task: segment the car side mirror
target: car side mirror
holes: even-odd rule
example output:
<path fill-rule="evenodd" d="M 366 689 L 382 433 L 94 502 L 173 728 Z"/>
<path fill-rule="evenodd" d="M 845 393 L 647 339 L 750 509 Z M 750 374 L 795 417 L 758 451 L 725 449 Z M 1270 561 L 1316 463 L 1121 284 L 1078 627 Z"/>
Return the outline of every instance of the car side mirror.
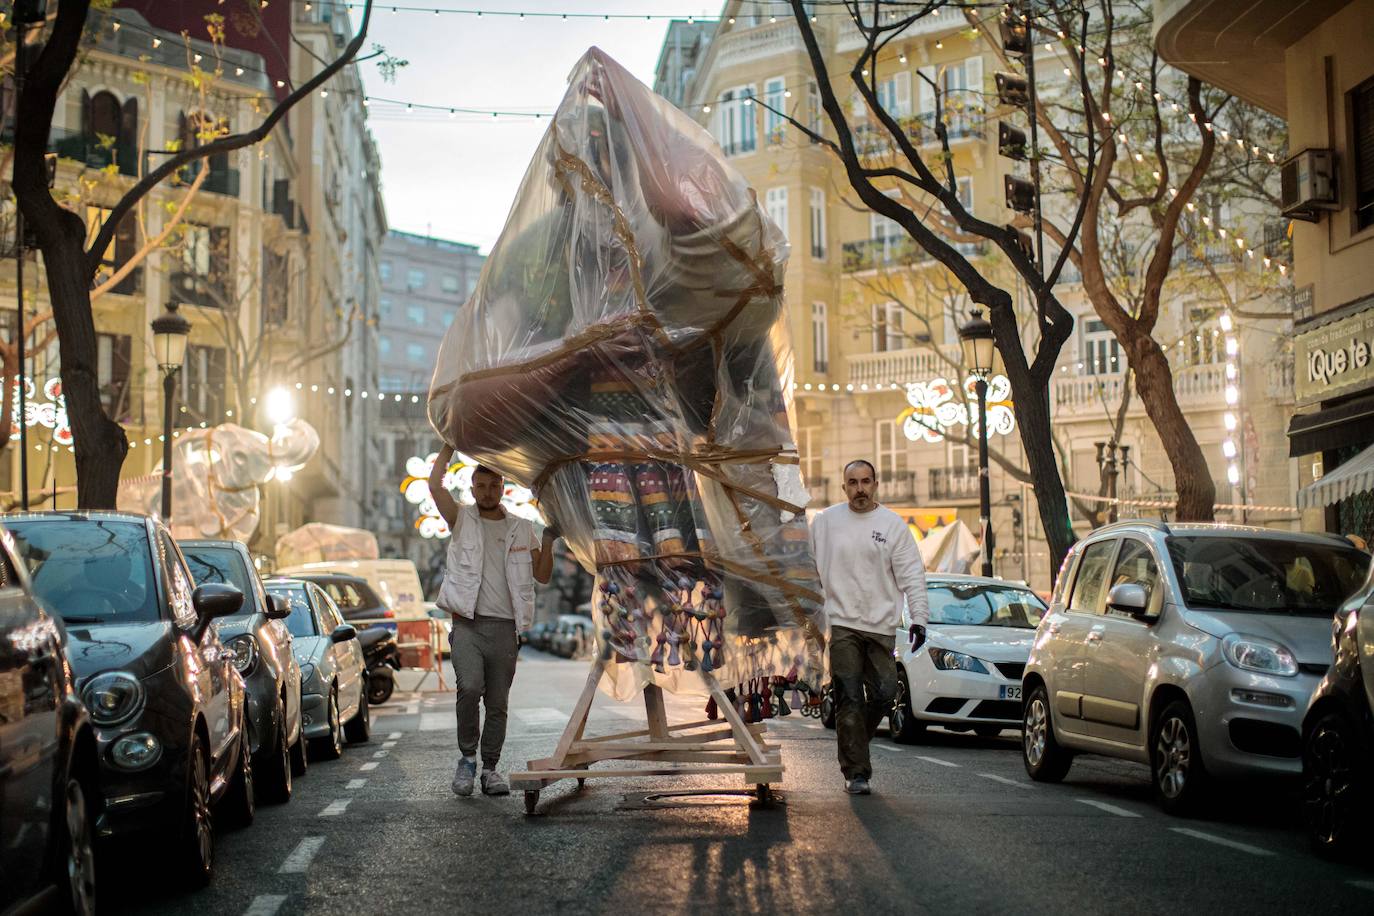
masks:
<path fill-rule="evenodd" d="M 291 611 L 289 601 L 281 595 L 273 594 L 268 594 L 268 606 L 266 612 L 267 618 L 271 620 L 284 620 L 289 618 Z"/>
<path fill-rule="evenodd" d="M 198 616 L 194 634 L 197 639 L 202 635 L 212 619 L 235 615 L 242 607 L 244 596 L 242 592 L 233 586 L 221 583 L 206 583 L 196 588 L 192 595 L 192 604 Z"/>
<path fill-rule="evenodd" d="M 341 643 L 356 639 L 357 635 L 357 631 L 352 625 L 346 624 L 341 624 L 331 632 L 330 637 L 333 643 Z"/>
<path fill-rule="evenodd" d="M 1148 620 L 1153 618 L 1147 613 L 1148 597 L 1144 587 L 1136 583 L 1121 583 L 1110 589 L 1107 602 L 1109 609 L 1121 613 L 1127 614 L 1137 619 Z"/>

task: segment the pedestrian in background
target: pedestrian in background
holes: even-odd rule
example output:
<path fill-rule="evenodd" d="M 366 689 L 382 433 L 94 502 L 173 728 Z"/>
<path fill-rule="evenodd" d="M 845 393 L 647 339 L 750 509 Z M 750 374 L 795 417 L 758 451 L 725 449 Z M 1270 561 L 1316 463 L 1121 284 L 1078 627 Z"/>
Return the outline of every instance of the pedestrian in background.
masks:
<path fill-rule="evenodd" d="M 535 582 L 547 583 L 551 576 L 556 528 L 545 527 L 541 540 L 530 521 L 509 515 L 501 505 L 505 481 L 501 474 L 480 464 L 473 472 L 472 491 L 475 505 L 460 506 L 442 484 L 454 451 L 447 444 L 439 453 L 428 481 L 432 497 L 451 531 L 444 574 L 436 604 L 453 617 L 450 646 L 457 690 L 456 709 L 458 742 L 461 755 L 450 787 L 456 796 L 469 796 L 473 793 L 479 744 L 482 758 L 481 789 L 486 795 L 509 795 L 509 782 L 496 770 L 505 738 L 509 692 L 514 677 L 521 633 L 533 623 Z M 485 729 L 480 715 L 485 707 Z"/>
<path fill-rule="evenodd" d="M 877 503 L 877 472 L 869 461 L 857 458 L 844 468 L 844 489 L 848 502 L 831 506 L 817 515 L 812 524 L 813 548 L 826 598 L 825 609 L 830 628 L 829 654 L 834 699 L 839 762 L 849 794 L 869 794 L 872 771 L 869 743 L 895 699 L 897 680 L 894 653 L 895 633 L 901 622 L 904 596 L 911 620 L 909 635 L 915 649 L 923 643 L 929 615 L 924 566 L 914 538 L 901 516 Z"/>

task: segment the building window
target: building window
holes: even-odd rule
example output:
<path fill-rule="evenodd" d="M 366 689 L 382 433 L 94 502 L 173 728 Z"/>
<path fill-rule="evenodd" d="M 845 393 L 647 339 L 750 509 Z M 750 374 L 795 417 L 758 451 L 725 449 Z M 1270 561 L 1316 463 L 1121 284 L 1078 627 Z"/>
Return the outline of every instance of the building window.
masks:
<path fill-rule="evenodd" d="M 823 456 L 820 444 L 822 432 L 818 427 L 802 427 L 798 429 L 797 442 L 802 476 L 804 484 L 814 491 L 818 491 L 821 499 L 825 498 L 825 481 L 823 475 Z"/>
<path fill-rule="evenodd" d="M 943 72 L 943 87 L 946 122 L 950 139 L 955 139 L 972 135 L 976 128 L 976 117 L 982 113 L 983 61 L 980 57 L 971 57 L 961 62 L 947 65 Z"/>
<path fill-rule="evenodd" d="M 826 204 L 825 191 L 819 188 L 810 188 L 809 193 L 810 207 L 809 211 L 810 243 L 811 257 L 824 260 L 827 252 L 826 244 L 827 236 Z"/>
<path fill-rule="evenodd" d="M 101 261 L 105 274 L 113 274 L 137 253 L 137 224 L 132 210 L 122 220 L 112 241 L 103 254 Z M 88 243 L 94 240 L 111 214 L 110 210 L 98 207 L 87 206 Z M 129 295 L 137 293 L 140 288 L 141 268 L 135 268 L 113 288 L 114 292 Z"/>
<path fill-rule="evenodd" d="M 1355 227 L 1357 232 L 1374 224 L 1374 79 L 1369 79 L 1351 92 L 1352 110 L 1353 144 L 1356 192 L 1355 211 Z"/>
<path fill-rule="evenodd" d="M 785 239 L 789 239 L 788 216 L 788 192 L 786 188 L 772 188 L 767 191 L 765 197 L 766 210 L 769 217 L 781 230 Z"/>
<path fill-rule="evenodd" d="M 227 380 L 226 367 L 226 351 L 219 347 L 188 345 L 183 366 L 178 375 L 181 385 L 181 402 L 186 410 L 184 417 L 195 422 L 203 421 L 216 422 L 223 417 L 225 388 Z"/>
<path fill-rule="evenodd" d="M 908 244 L 908 235 L 898 222 L 876 212 L 870 212 L 870 235 L 869 266 L 877 266 L 891 263 Z"/>
<path fill-rule="evenodd" d="M 129 416 L 128 387 L 131 365 L 131 337 L 127 335 L 97 334 L 97 379 L 103 406 L 107 414 L 118 421 Z"/>
<path fill-rule="evenodd" d="M 265 248 L 263 253 L 262 268 L 262 296 L 263 322 L 267 325 L 279 325 L 286 322 L 289 312 L 289 262 L 287 256 Z"/>
<path fill-rule="evenodd" d="M 406 308 L 407 319 L 410 323 L 418 326 L 422 326 L 426 323 L 427 315 L 425 306 L 417 304 L 409 304 Z"/>
<path fill-rule="evenodd" d="M 1194 309 L 1191 313 L 1191 330 L 1187 332 L 1185 340 L 1188 365 L 1192 366 L 1209 365 L 1224 362 L 1223 350 L 1224 342 L 1218 322 L 1203 309 Z"/>
<path fill-rule="evenodd" d="M 819 137 L 822 133 L 822 126 L 823 106 L 822 97 L 816 82 L 812 81 L 808 83 L 807 94 L 807 107 L 806 118 L 808 129 Z"/>
<path fill-rule="evenodd" d="M 903 474 L 908 470 L 907 457 L 907 443 L 904 436 L 895 420 L 879 420 L 875 425 L 875 461 L 879 482 L 892 480 L 899 474 Z"/>
<path fill-rule="evenodd" d="M 392 343 L 390 337 L 385 335 L 380 335 L 378 339 L 378 351 L 380 356 L 385 357 L 390 355 L 392 347 Z"/>
<path fill-rule="evenodd" d="M 777 144 L 783 142 L 786 122 L 782 112 L 786 112 L 785 80 L 781 76 L 766 80 L 764 101 L 767 106 L 764 111 L 764 127 L 766 142 L 770 144 Z"/>
<path fill-rule="evenodd" d="M 876 95 L 880 106 L 887 114 L 899 119 L 908 117 L 911 112 L 911 73 L 903 71 L 879 82 L 876 88 Z"/>
<path fill-rule="evenodd" d="M 56 151 L 59 156 L 78 160 L 93 168 L 106 168 L 114 165 L 120 174 L 137 175 L 138 143 L 138 100 L 131 97 L 121 104 L 111 92 L 103 90 L 91 95 L 83 89 L 81 104 L 82 130 L 75 136 L 55 139 Z"/>
<path fill-rule="evenodd" d="M 390 280 L 392 275 L 392 265 L 390 261 L 384 260 L 379 263 L 379 277 L 382 282 L 386 282 Z"/>
<path fill-rule="evenodd" d="M 229 252 L 230 230 L 226 227 L 215 227 L 186 223 L 181 228 L 181 263 L 172 276 L 173 293 L 180 302 L 215 308 L 223 307 L 229 297 L 232 286 L 229 268 Z"/>
<path fill-rule="evenodd" d="M 902 329 L 902 308 L 897 302 L 889 302 L 883 305 L 875 304 L 871 305 L 871 314 L 873 325 L 872 340 L 874 352 L 892 351 L 902 349 L 904 345 L 904 335 Z"/>
<path fill-rule="evenodd" d="M 447 328 L 450 327 L 454 319 L 454 312 L 445 312 L 441 319 L 443 327 Z"/>
<path fill-rule="evenodd" d="M 826 373 L 828 369 L 828 322 L 827 305 L 822 302 L 814 302 L 812 308 L 812 333 L 813 355 L 813 370 L 818 373 Z"/>
<path fill-rule="evenodd" d="M 1083 335 L 1084 357 L 1084 374 L 1093 375 L 1112 374 L 1121 370 L 1119 355 L 1119 345 L 1116 337 L 1101 320 L 1090 320 L 1085 322 Z"/>
<path fill-rule="evenodd" d="M 717 108 L 717 137 L 726 156 L 754 152 L 757 146 L 755 118 L 755 107 L 752 103 L 755 93 L 755 87 L 751 85 L 727 90 L 721 94 Z"/>
<path fill-rule="evenodd" d="M 422 364 L 426 362 L 426 350 L 423 344 L 417 343 L 408 343 L 406 346 L 406 357 L 409 362 L 417 364 Z"/>
<path fill-rule="evenodd" d="M 427 282 L 427 278 L 424 270 L 417 268 L 410 268 L 407 273 L 407 286 L 409 290 L 414 291 L 425 289 Z"/>
<path fill-rule="evenodd" d="M 391 316 L 393 308 L 393 301 L 388 297 L 379 297 L 378 311 L 381 318 L 386 319 Z"/>
<path fill-rule="evenodd" d="M 441 290 L 446 293 L 457 293 L 460 289 L 460 281 L 458 277 L 454 275 L 444 275 L 441 279 Z"/>

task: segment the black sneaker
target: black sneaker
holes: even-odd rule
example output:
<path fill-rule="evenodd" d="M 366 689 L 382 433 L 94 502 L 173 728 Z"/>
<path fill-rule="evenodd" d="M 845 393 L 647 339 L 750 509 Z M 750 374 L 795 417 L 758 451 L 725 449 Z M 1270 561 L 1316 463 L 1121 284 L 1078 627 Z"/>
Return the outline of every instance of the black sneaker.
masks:
<path fill-rule="evenodd" d="M 871 789 L 867 778 L 860 776 L 854 778 L 846 781 L 846 790 L 848 794 L 855 795 L 867 795 L 871 794 Z"/>

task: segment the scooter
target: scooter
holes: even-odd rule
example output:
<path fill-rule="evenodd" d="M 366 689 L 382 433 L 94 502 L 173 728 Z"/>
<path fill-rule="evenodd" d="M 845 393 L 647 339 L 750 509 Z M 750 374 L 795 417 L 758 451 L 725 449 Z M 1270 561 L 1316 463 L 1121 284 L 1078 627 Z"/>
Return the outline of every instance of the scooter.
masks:
<path fill-rule="evenodd" d="M 393 694 L 396 683 L 396 673 L 401 668 L 395 632 L 379 625 L 361 631 L 358 638 L 364 657 L 368 701 L 371 706 L 385 703 Z"/>

